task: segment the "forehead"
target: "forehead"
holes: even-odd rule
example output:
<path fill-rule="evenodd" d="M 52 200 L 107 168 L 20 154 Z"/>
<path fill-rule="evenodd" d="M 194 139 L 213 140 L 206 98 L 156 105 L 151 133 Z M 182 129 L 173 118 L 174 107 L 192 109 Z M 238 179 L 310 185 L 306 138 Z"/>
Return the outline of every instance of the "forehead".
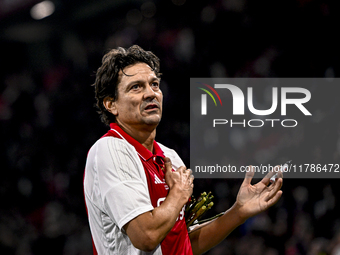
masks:
<path fill-rule="evenodd" d="M 135 63 L 137 64 L 130 65 L 119 71 L 119 84 L 124 83 L 128 83 L 132 81 L 142 79 L 140 78 L 152 79 L 156 78 L 157 80 L 157 77 L 155 73 L 151 68 L 150 66 L 145 63 Z"/>

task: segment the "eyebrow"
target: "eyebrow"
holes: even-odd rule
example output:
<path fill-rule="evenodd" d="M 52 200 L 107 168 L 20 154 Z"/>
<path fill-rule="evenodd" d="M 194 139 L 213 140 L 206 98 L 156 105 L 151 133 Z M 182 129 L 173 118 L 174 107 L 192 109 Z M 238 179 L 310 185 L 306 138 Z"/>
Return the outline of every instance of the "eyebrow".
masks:
<path fill-rule="evenodd" d="M 133 84 L 138 83 L 142 83 L 145 81 L 143 80 L 136 80 L 132 81 L 127 84 L 127 88 L 131 86 Z M 151 81 L 156 81 L 160 82 L 161 80 L 161 78 L 157 77 L 152 77 L 150 81 L 153 82 Z"/>

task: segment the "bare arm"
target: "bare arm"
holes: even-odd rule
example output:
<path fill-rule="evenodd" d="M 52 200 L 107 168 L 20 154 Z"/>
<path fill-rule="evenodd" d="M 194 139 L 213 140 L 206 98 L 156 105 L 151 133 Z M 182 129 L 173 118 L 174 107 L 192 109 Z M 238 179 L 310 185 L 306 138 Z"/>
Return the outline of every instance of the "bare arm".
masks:
<path fill-rule="evenodd" d="M 250 217 L 264 211 L 276 203 L 283 193 L 280 189 L 282 185 L 282 173 L 278 172 L 279 178 L 274 183 L 269 186 L 271 176 L 273 176 L 276 172 L 270 172 L 258 183 L 254 185 L 250 184 L 255 172 L 247 172 L 244 180 L 240 188 L 235 204 L 230 209 L 225 212 L 225 214 L 217 219 L 202 225 L 192 230 L 189 234 L 194 255 L 203 253 L 215 246 L 228 236 L 235 228 L 245 222 Z"/>
<path fill-rule="evenodd" d="M 193 190 L 193 177 L 190 170 L 188 170 L 184 167 L 179 167 L 176 172 L 172 172 L 172 166 L 169 158 L 165 158 L 165 168 L 166 166 L 165 179 L 170 190 L 168 195 L 162 204 L 158 207 L 154 208 L 154 210 L 141 214 L 129 222 L 123 227 L 130 239 L 133 245 L 137 248 L 144 251 L 151 251 L 155 249 L 159 243 L 163 240 L 174 225 L 179 214 L 182 208 L 187 202 L 191 195 Z"/>

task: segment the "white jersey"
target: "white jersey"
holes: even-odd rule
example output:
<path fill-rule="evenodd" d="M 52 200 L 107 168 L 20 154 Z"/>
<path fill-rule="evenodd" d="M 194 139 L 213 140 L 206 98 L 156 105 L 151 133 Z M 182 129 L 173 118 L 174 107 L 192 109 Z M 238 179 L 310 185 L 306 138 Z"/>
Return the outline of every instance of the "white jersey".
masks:
<path fill-rule="evenodd" d="M 141 161 L 140 155 L 132 145 L 124 139 L 108 136 L 100 139 L 92 146 L 88 154 L 85 170 L 84 183 L 84 191 L 90 227 L 93 241 L 98 254 L 117 254 L 121 255 L 125 254 L 133 255 L 152 254 L 159 255 L 163 254 L 160 245 L 153 251 L 149 253 L 141 251 L 133 246 L 129 238 L 124 231 L 123 226 L 136 217 L 141 214 L 154 209 L 150 198 L 145 170 Z M 165 155 L 171 159 L 174 169 L 176 169 L 184 164 L 175 151 L 168 148 L 158 143 Z"/>

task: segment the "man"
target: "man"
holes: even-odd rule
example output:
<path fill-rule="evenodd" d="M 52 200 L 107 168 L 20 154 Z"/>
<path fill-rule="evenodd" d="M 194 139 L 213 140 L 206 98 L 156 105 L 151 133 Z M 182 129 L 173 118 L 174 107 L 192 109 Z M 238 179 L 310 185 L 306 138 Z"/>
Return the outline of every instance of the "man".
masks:
<path fill-rule="evenodd" d="M 162 101 L 163 97 L 160 87 L 159 59 L 151 52 L 145 51 L 138 46 L 133 46 L 127 49 L 120 48 L 112 50 L 103 57 L 102 66 L 98 69 L 95 84 L 95 89 L 97 104 L 102 120 L 111 127 L 110 131 L 94 144 L 88 154 L 84 179 L 84 192 L 95 253 L 104 254 L 202 254 L 220 242 L 235 228 L 241 224 L 248 218 L 261 212 L 277 202 L 281 195 L 282 178 L 278 178 L 274 183 L 269 186 L 270 178 L 275 172 L 270 173 L 255 186 L 250 183 L 254 173 L 247 173 L 234 205 L 222 216 L 215 220 L 187 230 L 184 215 L 185 206 L 193 191 L 193 178 L 191 170 L 187 169 L 176 152 L 155 141 L 156 128 L 162 118 Z"/>

